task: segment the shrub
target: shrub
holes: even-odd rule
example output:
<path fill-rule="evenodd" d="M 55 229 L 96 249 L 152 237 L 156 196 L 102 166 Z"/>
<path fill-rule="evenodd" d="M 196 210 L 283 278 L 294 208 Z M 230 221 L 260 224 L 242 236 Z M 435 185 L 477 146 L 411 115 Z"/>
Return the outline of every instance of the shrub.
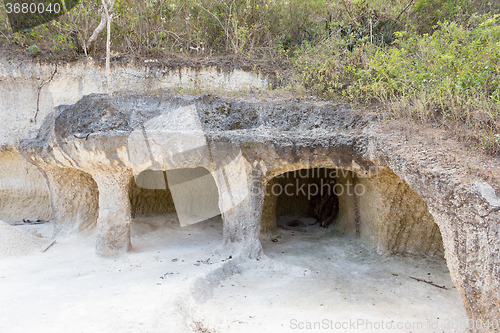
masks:
<path fill-rule="evenodd" d="M 294 49 L 305 40 L 312 41 L 324 31 L 324 16 L 331 4 L 326 0 L 313 0 L 306 2 L 299 0 L 144 0 L 116 0 L 112 30 L 113 51 L 137 55 L 145 55 L 187 53 L 202 55 L 227 54 L 239 54 L 257 56 L 274 56 L 280 54 L 280 48 Z M 32 29 L 43 37 L 43 43 L 38 43 L 40 47 L 57 53 L 72 52 L 71 44 L 82 46 L 82 50 L 86 48 L 86 43 L 101 19 L 101 0 L 82 0 L 75 8 L 55 21 Z M 0 32 L 11 39 L 22 39 L 31 42 L 24 32 L 10 34 L 4 12 L 0 16 Z M 102 34 L 97 44 L 91 51 L 97 53 L 102 51 L 106 34 Z M 65 41 L 69 41 L 65 48 L 60 48 Z"/>
<path fill-rule="evenodd" d="M 494 154 L 500 153 L 500 62 L 500 15 L 486 15 L 474 16 L 464 25 L 446 21 L 438 25 L 438 29 L 432 34 L 419 35 L 409 32 L 396 33 L 397 38 L 391 47 L 378 47 L 361 39 L 352 52 L 347 50 L 345 42 L 336 37 L 325 43 L 298 53 L 294 61 L 304 85 L 327 97 L 340 96 L 359 102 L 368 102 L 375 100 L 386 103 L 406 101 L 398 110 L 406 113 L 421 120 L 438 122 L 452 130 L 472 144 L 481 147 Z"/>
<path fill-rule="evenodd" d="M 39 54 L 40 52 L 40 51 L 37 45 L 35 44 L 36 45 L 32 45 L 27 48 L 28 54 L 31 56 L 35 56 Z"/>

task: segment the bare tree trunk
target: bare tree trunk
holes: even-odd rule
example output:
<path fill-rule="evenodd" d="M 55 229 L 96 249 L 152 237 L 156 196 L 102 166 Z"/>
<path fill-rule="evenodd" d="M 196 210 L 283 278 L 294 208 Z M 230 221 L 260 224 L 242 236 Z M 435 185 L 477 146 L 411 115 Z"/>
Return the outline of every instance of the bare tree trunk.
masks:
<path fill-rule="evenodd" d="M 85 47 L 86 48 L 85 52 L 87 53 L 90 49 L 91 45 L 96 41 L 99 34 L 103 31 L 107 20 L 106 19 L 106 14 L 102 10 L 101 20 L 98 26 L 94 31 L 90 38 L 88 40 Z"/>
<path fill-rule="evenodd" d="M 107 31 L 106 54 L 106 65 L 107 87 L 107 91 L 110 96 L 112 94 L 111 85 L 110 61 L 110 36 L 111 22 L 112 14 L 109 13 L 112 9 L 114 4 L 113 0 L 102 0 L 103 5 L 104 13 L 106 17 L 107 25 Z M 109 11 L 108 8 L 108 4 L 110 4 Z"/>
<path fill-rule="evenodd" d="M 85 54 L 89 50 L 91 46 L 97 39 L 100 33 L 104 30 L 104 26 L 106 25 L 107 29 L 106 54 L 106 66 L 107 86 L 107 90 L 108 94 L 112 94 L 111 83 L 110 60 L 110 46 L 111 42 L 110 40 L 111 28 L 112 12 L 114 5 L 114 0 L 102 0 L 102 13 L 101 20 L 98 26 L 93 33 L 87 42 L 85 48 Z"/>

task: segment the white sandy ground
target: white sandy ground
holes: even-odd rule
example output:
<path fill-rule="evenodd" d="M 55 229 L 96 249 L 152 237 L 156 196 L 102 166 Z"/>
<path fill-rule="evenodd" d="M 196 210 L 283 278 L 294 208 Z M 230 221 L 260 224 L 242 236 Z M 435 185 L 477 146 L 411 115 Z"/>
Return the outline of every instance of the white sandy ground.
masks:
<path fill-rule="evenodd" d="M 261 265 L 255 264 L 239 274 L 235 274 L 220 282 L 214 293 L 214 297 L 198 309 L 197 318 L 204 318 L 201 326 L 216 332 L 464 332 L 467 318 L 458 293 L 452 283 L 444 259 L 435 257 L 430 258 L 391 256 L 380 256 L 369 250 L 356 239 L 346 237 L 334 229 L 325 230 L 315 226 L 308 226 L 306 234 L 282 230 L 261 236 L 264 251 L 274 262 L 273 266 L 263 270 Z M 409 278 L 410 275 L 449 288 L 445 290 Z M 270 241 L 277 236 L 278 242 Z"/>
<path fill-rule="evenodd" d="M 0 220 L 0 258 L 25 255 L 39 252 L 47 247 L 52 242 L 35 231 L 31 232 L 15 227 Z"/>
<path fill-rule="evenodd" d="M 261 237 L 266 256 L 258 261 L 240 263 L 219 252 L 222 239 L 222 222 L 217 218 L 184 228 L 179 227 L 174 215 L 134 219 L 132 230 L 134 251 L 118 259 L 100 258 L 94 252 L 94 235 L 57 238 L 57 243 L 44 253 L 36 252 L 31 255 L 0 257 L 0 333 L 29 332 L 192 332 L 197 325 L 204 332 L 466 332 L 463 327 L 448 328 L 450 320 L 465 321 L 466 316 L 457 292 L 451 282 L 444 260 L 437 258 L 415 258 L 377 255 L 360 244 L 358 240 L 345 237 L 333 229 L 323 230 L 316 226 L 307 227 L 307 234 L 281 230 Z M 53 225 L 49 224 L 19 227 L 51 237 Z M 449 289 L 445 290 L 413 280 L 409 276 L 430 280 Z M 316 321 L 322 325 L 318 330 L 310 329 Z M 413 327 L 395 328 L 399 323 Z M 386 325 L 391 321 L 394 328 L 389 330 Z M 279 235 L 278 242 L 270 241 Z"/>

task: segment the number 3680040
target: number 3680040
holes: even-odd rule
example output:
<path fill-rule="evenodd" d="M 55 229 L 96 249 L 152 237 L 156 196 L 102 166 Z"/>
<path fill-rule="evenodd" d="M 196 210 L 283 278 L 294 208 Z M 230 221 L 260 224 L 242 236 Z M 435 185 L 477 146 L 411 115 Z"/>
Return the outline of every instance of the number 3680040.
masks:
<path fill-rule="evenodd" d="M 8 14 L 13 13 L 17 14 L 21 13 L 28 14 L 28 13 L 33 14 L 54 13 L 58 14 L 61 10 L 61 5 L 57 2 L 53 4 L 49 2 L 48 6 L 43 3 L 25 3 L 27 2 L 19 3 L 5 3 L 6 9 Z"/>

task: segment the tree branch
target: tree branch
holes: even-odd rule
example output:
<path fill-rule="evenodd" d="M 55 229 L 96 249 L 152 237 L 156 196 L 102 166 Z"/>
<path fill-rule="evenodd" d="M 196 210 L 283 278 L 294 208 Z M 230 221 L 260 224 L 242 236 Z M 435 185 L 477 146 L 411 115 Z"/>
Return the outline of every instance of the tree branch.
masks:
<path fill-rule="evenodd" d="M 88 52 L 89 51 L 92 44 L 93 43 L 97 40 L 98 35 L 103 31 L 105 26 L 106 26 L 106 21 L 107 21 L 105 12 L 102 10 L 101 20 L 98 26 L 88 40 L 86 44 L 86 52 Z"/>

